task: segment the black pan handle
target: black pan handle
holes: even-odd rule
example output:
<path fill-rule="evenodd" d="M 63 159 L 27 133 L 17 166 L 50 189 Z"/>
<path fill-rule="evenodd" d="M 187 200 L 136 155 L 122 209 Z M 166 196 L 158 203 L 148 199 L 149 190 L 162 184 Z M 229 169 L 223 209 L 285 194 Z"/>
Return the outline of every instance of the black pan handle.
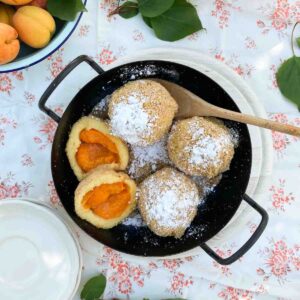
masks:
<path fill-rule="evenodd" d="M 80 64 L 83 62 L 85 62 L 91 66 L 96 72 L 100 74 L 104 73 L 104 70 L 92 59 L 89 56 L 85 55 L 81 55 L 76 58 L 66 66 L 64 70 L 56 77 L 43 94 L 40 99 L 38 105 L 40 110 L 47 114 L 51 118 L 59 124 L 60 118 L 53 110 L 46 106 L 46 102 L 53 92 L 62 81 L 66 78 L 68 74 Z"/>
<path fill-rule="evenodd" d="M 217 253 L 212 250 L 206 243 L 202 244 L 201 247 L 205 252 L 221 265 L 227 265 L 231 264 L 236 261 L 241 257 L 254 245 L 261 235 L 266 227 L 269 218 L 267 212 L 257 203 L 247 195 L 246 194 L 243 196 L 243 200 L 245 201 L 262 216 L 261 221 L 259 225 L 253 234 L 243 246 L 237 251 L 229 257 L 225 258 L 220 257 Z"/>

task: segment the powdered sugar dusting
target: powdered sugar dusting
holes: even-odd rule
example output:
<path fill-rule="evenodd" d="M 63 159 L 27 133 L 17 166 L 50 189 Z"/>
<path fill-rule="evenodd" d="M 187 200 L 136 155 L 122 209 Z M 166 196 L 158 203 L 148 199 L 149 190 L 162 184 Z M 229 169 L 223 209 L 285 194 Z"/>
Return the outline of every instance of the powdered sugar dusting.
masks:
<path fill-rule="evenodd" d="M 125 140 L 131 144 L 136 144 L 140 142 L 142 136 L 146 135 L 150 135 L 152 131 L 152 118 L 156 118 L 151 116 L 144 110 L 143 105 L 148 99 L 138 92 L 133 92 L 125 98 L 124 97 L 120 103 L 116 103 L 113 107 L 111 119 L 111 125 L 113 133 L 114 134 L 121 137 L 127 139 Z"/>
<path fill-rule="evenodd" d="M 139 227 L 146 226 L 146 225 L 143 221 L 141 216 L 139 212 L 136 210 L 125 219 L 122 222 L 123 225 L 130 226 Z"/>
<path fill-rule="evenodd" d="M 132 146 L 131 150 L 132 160 L 130 165 L 128 169 L 128 173 L 131 177 L 135 179 L 142 178 L 156 171 L 159 167 L 164 166 L 170 164 L 167 151 L 167 138 L 165 137 L 156 143 L 145 147 L 136 146 Z"/>
<path fill-rule="evenodd" d="M 111 95 L 108 95 L 104 98 L 95 106 L 94 107 L 91 113 L 92 116 L 100 118 L 107 118 L 108 106 L 109 103 L 111 98 Z"/>
<path fill-rule="evenodd" d="M 230 128 L 231 140 L 235 148 L 238 147 L 239 141 L 239 132 L 234 128 Z"/>
<path fill-rule="evenodd" d="M 168 74 L 174 78 L 176 79 L 179 78 L 180 74 L 179 74 L 178 70 L 170 68 L 170 67 L 159 66 L 150 64 L 146 64 L 142 69 L 140 66 L 136 67 L 130 66 L 131 67 L 125 66 L 123 66 L 121 70 L 123 72 L 120 74 L 120 78 L 123 79 L 138 80 L 136 79 L 154 77 L 162 73 Z"/>
<path fill-rule="evenodd" d="M 191 177 L 198 187 L 202 192 L 203 197 L 203 201 L 210 193 L 212 193 L 217 185 L 218 185 L 222 178 L 222 174 L 219 175 L 210 179 L 200 176 L 193 176 Z"/>
<path fill-rule="evenodd" d="M 220 163 L 220 155 L 219 157 L 220 152 L 225 150 L 231 145 L 232 141 L 230 135 L 222 135 L 218 137 L 213 137 L 204 134 L 204 129 L 199 127 L 194 123 L 190 123 L 189 130 L 192 137 L 192 144 L 187 146 L 186 151 L 191 153 L 189 158 L 189 162 L 203 168 L 207 167 L 212 164 L 217 165 Z"/>
<path fill-rule="evenodd" d="M 181 227 L 185 228 L 188 227 L 191 221 L 189 217 L 191 210 L 195 209 L 199 202 L 199 196 L 196 189 L 189 189 L 183 185 L 182 178 L 175 173 L 170 177 L 162 181 L 152 177 L 148 178 L 146 183 L 148 194 L 148 200 L 145 205 L 150 222 L 152 220 L 156 221 L 159 225 L 167 228 L 174 229 Z"/>

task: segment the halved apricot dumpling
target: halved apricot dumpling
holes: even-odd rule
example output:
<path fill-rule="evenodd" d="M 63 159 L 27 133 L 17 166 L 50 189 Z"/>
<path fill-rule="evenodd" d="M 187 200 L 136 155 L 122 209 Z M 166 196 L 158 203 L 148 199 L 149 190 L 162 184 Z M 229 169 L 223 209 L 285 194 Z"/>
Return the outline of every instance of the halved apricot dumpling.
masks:
<path fill-rule="evenodd" d="M 75 192 L 75 210 L 78 216 L 97 227 L 106 229 L 114 227 L 131 213 L 135 209 L 136 203 L 136 186 L 134 181 L 125 173 L 119 172 L 103 167 L 99 167 L 88 174 L 88 176 L 80 182 Z"/>
<path fill-rule="evenodd" d="M 117 137 L 110 135 L 108 127 L 105 122 L 100 119 L 93 117 L 83 117 L 73 125 L 66 148 L 66 152 L 71 166 L 78 180 L 82 180 L 88 172 L 96 168 L 96 167 L 105 165 L 117 170 L 125 170 L 128 164 L 129 156 L 127 146 Z"/>

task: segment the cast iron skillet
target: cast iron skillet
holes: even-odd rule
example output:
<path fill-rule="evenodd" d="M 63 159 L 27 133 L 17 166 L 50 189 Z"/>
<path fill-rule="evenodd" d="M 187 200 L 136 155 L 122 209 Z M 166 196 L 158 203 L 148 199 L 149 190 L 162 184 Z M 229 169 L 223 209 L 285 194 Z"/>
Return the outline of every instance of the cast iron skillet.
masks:
<path fill-rule="evenodd" d="M 110 94 L 128 81 L 144 78 L 158 78 L 168 80 L 182 86 L 215 105 L 236 111 L 238 111 L 238 107 L 230 97 L 219 85 L 203 74 L 189 67 L 172 62 L 160 61 L 139 61 L 117 67 L 105 72 L 93 60 L 86 56 L 79 56 L 64 69 L 49 86 L 39 101 L 39 108 L 59 124 L 53 141 L 51 162 L 53 179 L 58 194 L 64 207 L 74 221 L 88 234 L 100 242 L 114 249 L 130 254 L 144 256 L 164 256 L 176 254 L 199 246 L 220 264 L 230 264 L 238 259 L 252 247 L 264 230 L 268 221 L 268 216 L 265 210 L 249 197 L 245 193 L 249 181 L 252 157 L 250 136 L 246 125 L 238 123 L 226 122 L 226 126 L 233 127 L 239 132 L 240 138 L 230 169 L 223 176 L 221 181 L 215 189 L 199 207 L 197 215 L 193 222 L 181 239 L 170 238 L 164 238 L 157 236 L 146 227 L 139 227 L 120 225 L 109 230 L 98 229 L 77 216 L 74 210 L 74 192 L 78 184 L 77 180 L 70 166 L 65 152 L 65 148 L 70 130 L 74 123 L 83 116 L 89 115 L 95 105 L 99 103 L 105 96 Z M 233 216 L 243 200 L 259 213 L 262 218 L 260 223 L 256 230 L 247 242 L 235 253 L 227 258 L 222 258 L 204 243 L 218 233 L 229 221 Z M 82 62 L 86 62 L 100 74 L 82 88 L 72 100 L 61 118 L 53 111 L 46 106 L 46 102 L 51 94 L 69 73 Z"/>

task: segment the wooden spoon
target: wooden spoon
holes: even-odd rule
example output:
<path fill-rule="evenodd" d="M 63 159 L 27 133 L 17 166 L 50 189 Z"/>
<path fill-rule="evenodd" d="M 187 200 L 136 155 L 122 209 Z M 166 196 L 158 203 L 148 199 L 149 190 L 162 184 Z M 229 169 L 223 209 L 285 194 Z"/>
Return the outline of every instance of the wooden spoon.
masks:
<path fill-rule="evenodd" d="M 157 82 L 163 85 L 169 92 L 179 105 L 179 109 L 176 118 L 186 118 L 195 116 L 199 116 L 216 117 L 235 121 L 243 123 L 249 124 L 268 129 L 300 137 L 300 127 L 284 124 L 265 119 L 224 109 L 211 104 L 184 88 L 174 83 L 167 81 L 159 79 L 153 79 Z"/>

